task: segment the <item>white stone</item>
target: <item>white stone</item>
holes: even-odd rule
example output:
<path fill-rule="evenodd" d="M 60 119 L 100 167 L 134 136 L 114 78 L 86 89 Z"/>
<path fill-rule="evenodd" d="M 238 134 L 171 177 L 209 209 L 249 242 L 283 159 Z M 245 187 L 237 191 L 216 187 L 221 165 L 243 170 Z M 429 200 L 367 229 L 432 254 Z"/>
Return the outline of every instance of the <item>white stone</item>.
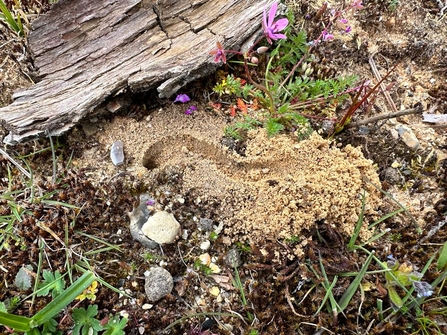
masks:
<path fill-rule="evenodd" d="M 165 244 L 174 242 L 176 237 L 179 233 L 180 229 L 180 225 L 172 214 L 164 211 L 156 213 L 148 218 L 147 222 L 142 226 L 142 231 L 144 235 L 156 242 L 160 244 Z"/>
<path fill-rule="evenodd" d="M 203 242 L 200 245 L 200 249 L 204 250 L 208 250 L 210 248 L 211 244 L 209 240 L 207 240 Z"/>
<path fill-rule="evenodd" d="M 117 140 L 112 144 L 110 154 L 111 159 L 114 165 L 117 166 L 123 164 L 124 162 L 123 142 L 119 140 Z"/>

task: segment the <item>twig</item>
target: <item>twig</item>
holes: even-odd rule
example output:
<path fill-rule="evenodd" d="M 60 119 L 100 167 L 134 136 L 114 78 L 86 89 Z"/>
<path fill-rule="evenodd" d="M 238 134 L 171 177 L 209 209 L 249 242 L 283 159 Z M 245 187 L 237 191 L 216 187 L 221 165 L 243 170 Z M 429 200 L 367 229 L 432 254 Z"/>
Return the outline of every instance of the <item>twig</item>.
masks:
<path fill-rule="evenodd" d="M 297 316 L 302 317 L 308 318 L 310 316 L 300 314 L 295 311 L 290 295 L 289 290 L 288 284 L 286 282 L 285 289 L 285 293 L 286 299 L 291 309 L 293 314 Z"/>
<path fill-rule="evenodd" d="M 407 109 L 400 111 L 392 113 L 382 114 L 371 117 L 360 121 L 348 123 L 344 128 L 345 129 L 356 127 L 357 127 L 371 123 L 386 119 L 390 119 L 405 115 L 413 114 L 422 113 L 422 105 L 411 109 Z"/>
<path fill-rule="evenodd" d="M 381 82 L 380 85 L 381 90 L 383 93 L 385 97 L 393 112 L 398 112 L 397 108 L 394 103 L 392 99 L 383 82 Z M 377 68 L 373 56 L 374 58 L 375 53 L 374 53 L 370 55 L 369 59 L 369 63 L 374 74 L 376 78 L 379 82 L 382 80 L 380 73 Z"/>
<path fill-rule="evenodd" d="M 27 171 L 17 162 L 3 150 L 0 147 L 0 153 L 12 163 L 24 174 L 29 178 L 31 179 L 31 174 Z"/>

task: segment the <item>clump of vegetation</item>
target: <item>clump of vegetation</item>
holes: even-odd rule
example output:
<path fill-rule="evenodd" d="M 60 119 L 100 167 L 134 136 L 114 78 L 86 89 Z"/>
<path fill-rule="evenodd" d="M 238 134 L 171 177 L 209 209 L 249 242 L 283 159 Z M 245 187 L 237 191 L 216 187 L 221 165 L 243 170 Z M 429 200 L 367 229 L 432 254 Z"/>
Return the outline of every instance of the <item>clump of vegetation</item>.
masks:
<path fill-rule="evenodd" d="M 22 17 L 20 13 L 21 11 L 20 9 L 16 9 L 17 13 L 18 14 L 14 14 L 14 10 L 11 12 L 8 8 L 3 0 L 0 0 L 0 19 L 4 21 L 12 31 L 14 31 L 17 35 L 21 37 L 25 37 L 26 35 L 26 27 L 24 27 L 22 20 L 24 15 L 22 10 Z"/>
<path fill-rule="evenodd" d="M 354 1 L 351 5 L 340 11 L 335 11 L 326 27 L 316 40 L 308 42 L 306 34 L 303 30 L 293 35 L 291 27 L 293 20 L 293 14 L 289 11 L 286 18 L 281 18 L 275 21 L 278 4 L 273 4 L 268 15 L 264 13 L 263 26 L 265 38 L 268 44 L 261 46 L 263 36 L 245 53 L 233 50 L 224 50 L 221 44 L 217 42 L 217 49 L 211 52 L 215 57 L 215 61 L 221 61 L 226 62 L 226 53 L 232 53 L 242 57 L 242 61 L 238 60 L 233 62 L 243 64 L 245 79 L 237 78 L 230 74 L 215 85 L 214 90 L 220 96 L 233 97 L 237 99 L 237 104 L 231 106 L 231 116 L 236 116 L 236 112 L 240 110 L 241 118 L 225 130 L 226 135 L 239 139 L 245 138 L 246 131 L 258 127 L 264 127 L 270 136 L 283 132 L 294 132 L 300 140 L 307 138 L 312 131 L 308 118 L 314 117 L 320 120 L 326 119 L 324 115 L 310 116 L 307 111 L 312 108 L 330 106 L 333 112 L 349 98 L 351 93 L 360 92 L 363 88 L 363 84 L 356 84 L 358 78 L 353 75 L 349 76 L 327 77 L 315 67 L 315 57 L 311 51 L 319 44 L 335 37 L 328 31 L 333 23 L 343 22 L 344 33 L 350 33 L 351 28 L 343 17 L 346 12 L 363 8 L 359 1 Z M 339 131 L 347 122 L 343 119 L 343 123 L 338 125 L 333 129 Z M 256 72 L 256 77 L 264 77 L 256 82 L 253 78 L 252 71 Z M 278 41 L 277 45 L 268 53 L 274 41 Z"/>

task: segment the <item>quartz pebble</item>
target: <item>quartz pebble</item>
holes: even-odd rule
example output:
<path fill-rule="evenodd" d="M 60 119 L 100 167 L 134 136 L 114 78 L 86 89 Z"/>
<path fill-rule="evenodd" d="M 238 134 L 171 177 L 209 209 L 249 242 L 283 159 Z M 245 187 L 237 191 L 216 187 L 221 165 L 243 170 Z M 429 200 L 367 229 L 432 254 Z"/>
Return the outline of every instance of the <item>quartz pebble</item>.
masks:
<path fill-rule="evenodd" d="M 112 161 L 112 163 L 116 166 L 121 165 L 124 163 L 124 159 L 123 142 L 119 140 L 117 140 L 112 144 L 110 153 L 110 157 Z"/>

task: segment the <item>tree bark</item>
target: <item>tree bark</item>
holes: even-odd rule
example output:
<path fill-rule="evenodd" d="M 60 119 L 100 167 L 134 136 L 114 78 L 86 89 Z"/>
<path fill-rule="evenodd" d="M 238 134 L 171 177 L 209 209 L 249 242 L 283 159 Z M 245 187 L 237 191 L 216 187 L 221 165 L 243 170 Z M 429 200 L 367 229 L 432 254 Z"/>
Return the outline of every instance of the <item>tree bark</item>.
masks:
<path fill-rule="evenodd" d="M 213 57 L 209 54 L 219 40 L 226 49 L 237 49 L 259 32 L 263 9 L 271 4 L 272 0 L 156 0 L 60 0 L 50 11 L 33 22 L 32 30 L 29 36 L 29 44 L 40 81 L 30 88 L 13 94 L 13 104 L 0 109 L 0 122 L 10 132 L 3 141 L 12 144 L 42 136 L 57 136 L 70 129 L 108 99 L 126 91 L 139 92 L 157 88 L 160 98 L 168 98 L 189 82 L 212 73 L 220 65 L 213 62 Z"/>

